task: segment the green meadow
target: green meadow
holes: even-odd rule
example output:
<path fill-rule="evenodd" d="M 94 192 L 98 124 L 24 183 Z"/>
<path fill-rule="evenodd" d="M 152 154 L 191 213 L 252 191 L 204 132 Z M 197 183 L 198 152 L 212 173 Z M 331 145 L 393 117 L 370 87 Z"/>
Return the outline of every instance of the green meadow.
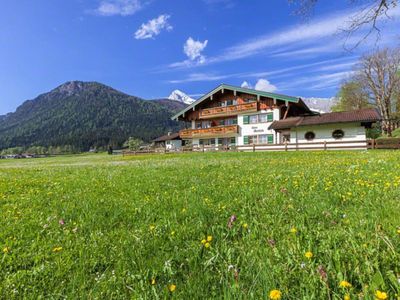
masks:
<path fill-rule="evenodd" d="M 0 299 L 305 299 L 399 299 L 400 289 L 400 152 L 383 151 L 329 152 L 213 153 L 172 154 L 122 157 L 103 154 L 68 156 L 42 159 L 0 160 Z"/>

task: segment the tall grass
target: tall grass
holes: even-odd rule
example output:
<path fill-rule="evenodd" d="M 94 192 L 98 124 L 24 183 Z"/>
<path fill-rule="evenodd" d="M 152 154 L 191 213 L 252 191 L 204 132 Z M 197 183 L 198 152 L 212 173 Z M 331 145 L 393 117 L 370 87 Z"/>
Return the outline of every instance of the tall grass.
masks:
<path fill-rule="evenodd" d="M 362 152 L 236 153 L 214 153 L 131 157 L 125 158 L 102 155 L 76 156 L 20 161 L 0 161 L 0 298 L 9 299 L 67 299 L 155 299 L 159 298 L 196 299 L 269 299 L 342 299 L 346 296 L 356 299 L 374 299 L 386 292 L 388 299 L 397 299 L 400 288 L 400 153 L 385 151 Z"/>

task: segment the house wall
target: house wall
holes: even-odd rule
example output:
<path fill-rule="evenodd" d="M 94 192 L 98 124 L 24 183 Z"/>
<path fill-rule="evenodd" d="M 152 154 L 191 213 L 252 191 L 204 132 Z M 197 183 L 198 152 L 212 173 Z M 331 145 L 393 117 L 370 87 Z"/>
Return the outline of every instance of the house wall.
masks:
<path fill-rule="evenodd" d="M 290 143 L 304 143 L 321 142 L 328 141 L 326 142 L 339 141 L 359 141 L 366 140 L 366 131 L 364 127 L 359 123 L 337 123 L 335 124 L 319 125 L 299 127 L 297 128 L 292 128 L 290 136 Z M 337 140 L 332 137 L 332 132 L 338 129 L 344 130 L 345 136 L 341 139 Z M 307 141 L 305 138 L 305 134 L 310 131 L 315 132 L 315 139 L 311 141 Z"/>
<path fill-rule="evenodd" d="M 252 124 L 243 124 L 243 117 L 249 115 L 254 115 L 273 112 L 273 121 L 280 119 L 280 111 L 279 107 L 274 109 L 268 109 L 259 111 L 255 113 L 249 113 L 241 115 L 238 115 L 239 134 L 237 140 L 237 145 L 244 145 L 244 136 L 258 135 L 267 134 L 274 134 L 274 143 L 278 142 L 277 141 L 277 136 L 274 130 L 269 130 L 268 128 L 272 122 Z"/>
<path fill-rule="evenodd" d="M 166 142 L 166 146 L 165 146 L 167 150 L 176 149 L 180 149 L 182 146 L 182 140 L 169 140 L 167 141 Z"/>

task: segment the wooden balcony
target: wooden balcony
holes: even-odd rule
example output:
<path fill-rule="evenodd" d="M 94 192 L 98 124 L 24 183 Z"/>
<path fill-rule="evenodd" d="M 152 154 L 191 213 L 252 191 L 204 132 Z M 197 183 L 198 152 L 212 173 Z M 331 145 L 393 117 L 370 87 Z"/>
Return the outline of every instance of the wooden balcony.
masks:
<path fill-rule="evenodd" d="M 238 125 L 231 125 L 227 126 L 218 126 L 209 128 L 195 129 L 187 129 L 181 130 L 179 134 L 182 139 L 202 138 L 223 137 L 230 137 L 235 136 L 238 132 Z"/>
<path fill-rule="evenodd" d="M 229 116 L 236 115 L 240 113 L 249 112 L 256 112 L 258 109 L 258 102 L 252 102 L 248 103 L 245 103 L 241 104 L 222 107 L 218 107 L 203 109 L 199 111 L 199 117 L 200 119 L 204 119 L 218 117 Z"/>

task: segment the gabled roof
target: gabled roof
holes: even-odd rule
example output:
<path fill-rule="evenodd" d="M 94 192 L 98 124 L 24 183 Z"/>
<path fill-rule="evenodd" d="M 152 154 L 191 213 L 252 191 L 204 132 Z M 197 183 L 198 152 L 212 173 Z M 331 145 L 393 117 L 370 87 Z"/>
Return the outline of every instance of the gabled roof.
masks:
<path fill-rule="evenodd" d="M 181 139 L 179 135 L 179 133 L 173 133 L 171 134 L 162 136 L 157 138 L 152 141 L 155 142 L 160 142 L 170 140 L 175 140 L 175 139 L 179 140 Z"/>
<path fill-rule="evenodd" d="M 287 129 L 295 127 L 304 126 L 317 125 L 339 123 L 364 122 L 376 122 L 381 120 L 381 116 L 377 110 L 373 108 L 365 109 L 351 111 L 339 112 L 326 113 L 318 115 L 309 116 L 293 117 L 277 121 L 275 121 L 270 125 L 269 129 L 279 130 L 282 129 Z"/>
<path fill-rule="evenodd" d="M 212 95 L 224 89 L 229 90 L 246 93 L 252 95 L 266 97 L 274 99 L 297 103 L 299 102 L 300 98 L 279 94 L 267 92 L 251 89 L 234 86 L 225 84 L 222 84 L 217 87 L 197 100 L 187 107 L 175 115 L 170 119 L 174 120 L 178 118 L 178 117 L 196 106 L 208 98 Z"/>

